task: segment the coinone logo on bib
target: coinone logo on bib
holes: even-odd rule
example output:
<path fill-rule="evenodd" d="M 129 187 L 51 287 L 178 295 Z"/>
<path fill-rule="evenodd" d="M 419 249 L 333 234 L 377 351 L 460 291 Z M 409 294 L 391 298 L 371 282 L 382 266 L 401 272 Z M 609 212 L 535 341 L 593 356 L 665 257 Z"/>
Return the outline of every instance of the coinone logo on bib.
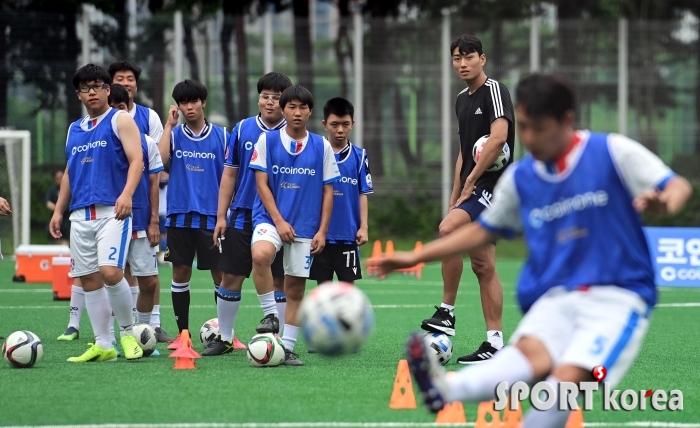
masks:
<path fill-rule="evenodd" d="M 304 175 L 315 176 L 316 172 L 315 169 L 307 168 L 285 167 L 283 166 L 281 167 L 277 165 L 272 165 L 272 173 L 276 175 L 279 173 L 283 174 L 300 175 Z"/>
<path fill-rule="evenodd" d="M 602 190 L 594 191 L 576 195 L 572 197 L 560 200 L 552 204 L 531 210 L 528 217 L 530 225 L 534 228 L 540 228 L 545 222 L 549 222 L 563 217 L 576 211 L 582 211 L 589 208 L 602 207 L 606 206 L 608 202 L 608 195 L 606 191 Z"/>
<path fill-rule="evenodd" d="M 82 145 L 73 147 L 71 152 L 73 156 L 74 155 L 78 153 L 87 152 L 93 149 L 100 148 L 100 147 L 104 148 L 107 147 L 107 142 L 103 140 L 101 141 L 96 141 Z"/>
<path fill-rule="evenodd" d="M 212 153 L 200 152 L 190 151 L 176 150 L 174 155 L 178 158 L 185 158 L 208 159 L 216 159 L 216 155 Z"/>

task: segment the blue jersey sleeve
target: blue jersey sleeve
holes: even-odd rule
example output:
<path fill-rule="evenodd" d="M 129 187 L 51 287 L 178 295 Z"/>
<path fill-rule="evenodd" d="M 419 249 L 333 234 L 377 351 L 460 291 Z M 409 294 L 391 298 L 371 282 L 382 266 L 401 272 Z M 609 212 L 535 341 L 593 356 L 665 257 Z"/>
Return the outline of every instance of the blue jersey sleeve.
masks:
<path fill-rule="evenodd" d="M 228 167 L 238 168 L 240 164 L 238 145 L 238 138 L 241 121 L 235 125 L 235 126 L 229 135 L 227 139 L 227 143 L 225 151 L 225 160 L 224 165 Z"/>
<path fill-rule="evenodd" d="M 373 193 L 373 187 L 369 163 L 366 152 L 363 148 L 363 157 L 360 168 L 358 174 L 358 180 L 360 184 L 359 189 L 359 194 L 369 194 Z"/>

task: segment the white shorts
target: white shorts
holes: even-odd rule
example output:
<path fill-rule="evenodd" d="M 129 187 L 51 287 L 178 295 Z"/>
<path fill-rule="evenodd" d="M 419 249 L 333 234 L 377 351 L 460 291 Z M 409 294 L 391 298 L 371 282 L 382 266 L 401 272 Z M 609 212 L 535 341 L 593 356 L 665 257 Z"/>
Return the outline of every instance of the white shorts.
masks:
<path fill-rule="evenodd" d="M 590 370 L 601 364 L 608 370 L 605 382 L 610 382 L 614 387 L 621 381 L 639 352 L 649 326 L 649 306 L 636 293 L 614 286 L 593 286 L 586 290 L 576 290 L 567 292 L 563 287 L 557 287 L 550 290 L 538 300 L 524 316 L 510 340 L 510 344 L 516 344 L 521 337 L 533 337 L 543 342 L 554 362 L 554 366 L 571 365 Z"/>
<path fill-rule="evenodd" d="M 130 243 L 128 257 L 128 262 L 130 266 L 132 276 L 137 277 L 145 277 L 158 275 L 157 254 L 157 247 L 151 247 L 145 231 L 138 231 L 138 234 L 134 233 Z"/>
<path fill-rule="evenodd" d="M 308 278 L 313 260 L 313 255 L 311 255 L 311 243 L 312 239 L 304 238 L 295 238 L 295 241 L 291 244 L 284 243 L 281 239 L 274 225 L 263 223 L 255 227 L 251 241 L 251 245 L 258 241 L 265 241 L 270 242 L 275 246 L 276 252 L 284 247 L 283 263 L 285 275 Z"/>
<path fill-rule="evenodd" d="M 95 220 L 81 221 L 72 221 L 70 237 L 71 269 L 72 277 L 79 277 L 98 272 L 101 266 L 113 266 L 123 269 L 127 260 L 129 245 L 131 238 L 131 217 L 121 220 L 117 220 L 112 216 Z"/>

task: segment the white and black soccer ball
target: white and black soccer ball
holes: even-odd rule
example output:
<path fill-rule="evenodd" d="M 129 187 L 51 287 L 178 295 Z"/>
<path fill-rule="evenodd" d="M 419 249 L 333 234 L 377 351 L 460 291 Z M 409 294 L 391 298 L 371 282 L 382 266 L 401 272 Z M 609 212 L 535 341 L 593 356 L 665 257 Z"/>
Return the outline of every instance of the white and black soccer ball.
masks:
<path fill-rule="evenodd" d="M 13 368 L 28 368 L 34 366 L 41 358 L 43 354 L 43 345 L 39 337 L 35 334 L 29 331 L 16 331 L 7 337 L 2 347 L 2 356 Z"/>
<path fill-rule="evenodd" d="M 285 356 L 285 352 L 283 344 L 279 336 L 271 333 L 256 334 L 249 342 L 247 348 L 247 356 L 249 360 L 254 366 L 263 367 L 272 367 L 280 365 L 284 360 Z"/>
<path fill-rule="evenodd" d="M 133 332 L 137 342 L 143 351 L 143 356 L 146 357 L 151 355 L 156 350 L 157 342 L 156 333 L 153 327 L 148 324 L 136 324 L 133 328 Z"/>
<path fill-rule="evenodd" d="M 343 282 L 327 282 L 318 286 L 305 297 L 299 311 L 298 320 L 306 342 L 309 347 L 324 355 L 339 355 L 357 352 L 364 344 L 370 335 L 374 325 L 374 315 L 372 307 L 368 298 L 360 289 L 351 284 Z"/>
<path fill-rule="evenodd" d="M 444 366 L 450 361 L 453 353 L 453 345 L 450 338 L 446 335 L 442 333 L 427 333 L 424 338 L 428 350 L 433 353 L 440 364 Z"/>
<path fill-rule="evenodd" d="M 511 155 L 510 149 L 507 143 L 503 147 L 502 152 L 496 160 L 487 170 L 491 172 L 498 171 L 504 168 L 508 163 L 510 159 Z M 482 152 L 484 146 L 490 135 L 484 135 L 476 141 L 473 147 L 472 152 L 473 158 L 475 162 L 478 162 Z"/>
<path fill-rule="evenodd" d="M 218 318 L 214 318 L 205 322 L 201 327 L 199 337 L 201 342 L 206 349 L 216 338 L 220 336 L 219 326 L 218 322 Z"/>

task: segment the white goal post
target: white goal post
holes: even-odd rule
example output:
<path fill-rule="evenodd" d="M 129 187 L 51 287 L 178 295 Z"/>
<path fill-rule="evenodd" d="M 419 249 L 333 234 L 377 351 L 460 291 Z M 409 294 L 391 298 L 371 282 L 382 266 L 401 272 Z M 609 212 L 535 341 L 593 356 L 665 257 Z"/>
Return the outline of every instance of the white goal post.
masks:
<path fill-rule="evenodd" d="M 7 180 L 0 188 L 6 193 L 9 189 L 9 194 L 0 194 L 0 196 L 8 200 L 12 210 L 12 229 L 13 251 L 20 245 L 28 245 L 30 241 L 30 225 L 31 175 L 31 133 L 26 130 L 0 130 L 0 152 L 4 147 L 5 159 L 1 159 L 0 153 L 0 163 L 6 162 Z"/>

